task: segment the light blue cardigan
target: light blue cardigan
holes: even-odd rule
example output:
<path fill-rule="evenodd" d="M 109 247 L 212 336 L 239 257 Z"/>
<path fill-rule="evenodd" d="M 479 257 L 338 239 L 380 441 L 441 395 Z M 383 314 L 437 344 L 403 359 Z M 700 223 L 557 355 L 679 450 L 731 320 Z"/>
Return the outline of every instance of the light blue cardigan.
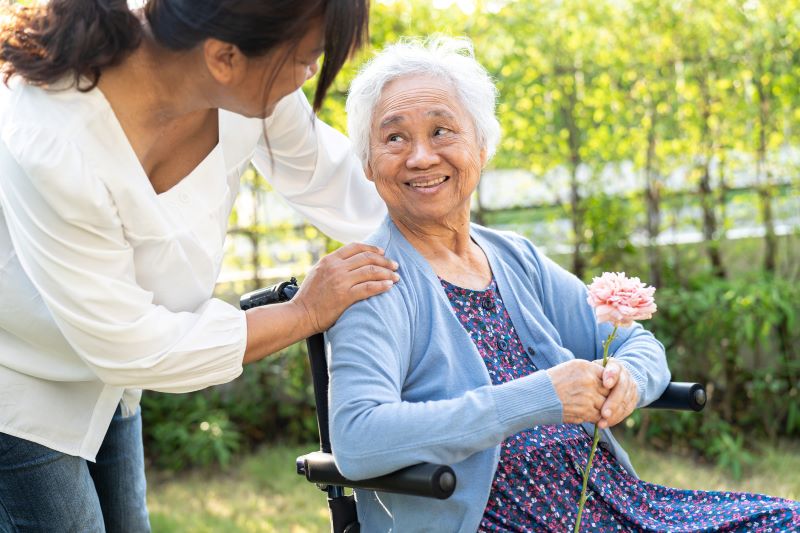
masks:
<path fill-rule="evenodd" d="M 561 423 L 563 409 L 546 372 L 540 371 L 505 384 L 492 385 L 484 364 L 469 335 L 456 318 L 436 274 L 389 219 L 367 241 L 384 248 L 387 256 L 399 263 L 400 280 L 389 292 L 352 305 L 327 334 L 331 349 L 330 426 L 333 452 L 338 467 L 347 478 L 358 479 L 381 475 L 420 462 L 450 464 L 458 476 L 456 491 L 447 501 L 357 490 L 358 510 L 363 532 L 475 532 L 481 519 L 499 458 L 500 443 L 507 437 L 535 425 Z M 542 370 L 577 357 L 590 360 L 602 358 L 602 342 L 611 330 L 609 324 L 597 325 L 582 282 L 538 252 L 530 242 L 518 235 L 471 225 L 471 236 L 486 254 L 502 298 L 523 346 L 531 348 L 533 362 Z M 670 379 L 662 344 L 639 325 L 620 331 L 610 350 L 627 367 L 639 387 L 639 406 L 652 402 L 662 393 Z M 627 455 L 608 430 L 603 430 L 602 441 L 628 471 L 635 474 Z M 594 427 L 587 423 L 584 427 L 590 434 Z"/>

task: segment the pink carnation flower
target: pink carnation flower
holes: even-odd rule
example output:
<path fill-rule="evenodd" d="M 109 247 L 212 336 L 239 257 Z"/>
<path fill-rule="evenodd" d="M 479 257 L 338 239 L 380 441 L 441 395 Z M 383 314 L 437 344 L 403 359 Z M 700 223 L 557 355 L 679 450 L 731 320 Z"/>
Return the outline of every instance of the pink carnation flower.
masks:
<path fill-rule="evenodd" d="M 657 309 L 654 299 L 655 288 L 645 285 L 637 277 L 627 278 L 625 273 L 613 273 L 606 272 L 599 278 L 595 277 L 588 287 L 589 294 L 587 301 L 594 308 L 598 322 L 610 322 L 615 326 L 628 327 L 635 321 L 649 319 Z"/>

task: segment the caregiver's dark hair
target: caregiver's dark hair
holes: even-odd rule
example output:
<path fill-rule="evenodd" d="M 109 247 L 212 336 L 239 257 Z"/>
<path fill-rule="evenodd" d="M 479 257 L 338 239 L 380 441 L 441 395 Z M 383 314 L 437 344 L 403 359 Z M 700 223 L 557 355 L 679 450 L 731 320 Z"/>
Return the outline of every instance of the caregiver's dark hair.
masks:
<path fill-rule="evenodd" d="M 47 85 L 73 74 L 76 82 L 83 76 L 90 82 L 80 87 L 88 91 L 96 86 L 102 69 L 116 63 L 130 51 L 137 47 L 141 38 L 141 24 L 128 7 L 126 0 L 53 0 L 45 6 L 14 6 L 5 8 L 6 13 L 0 31 L 0 58 L 5 82 L 14 75 L 19 75 L 32 84 Z"/>
<path fill-rule="evenodd" d="M 368 0 L 148 0 L 144 9 L 146 18 L 157 41 L 171 50 L 188 50 L 201 43 L 204 39 L 213 38 L 236 45 L 247 56 L 264 55 L 280 44 L 298 42 L 307 32 L 315 18 L 323 21 L 325 40 L 324 59 L 317 83 L 314 108 L 320 107 L 325 94 L 345 61 L 367 38 Z M 52 0 L 45 6 L 20 7 L 8 8 L 15 12 L 0 26 L 0 56 L 5 81 L 16 74 L 35 84 L 48 85 L 72 73 L 78 81 L 82 77 L 89 81 L 80 88 L 89 90 L 96 86 L 103 68 L 113 65 L 138 46 L 142 33 L 140 21 L 128 7 L 126 0 Z"/>

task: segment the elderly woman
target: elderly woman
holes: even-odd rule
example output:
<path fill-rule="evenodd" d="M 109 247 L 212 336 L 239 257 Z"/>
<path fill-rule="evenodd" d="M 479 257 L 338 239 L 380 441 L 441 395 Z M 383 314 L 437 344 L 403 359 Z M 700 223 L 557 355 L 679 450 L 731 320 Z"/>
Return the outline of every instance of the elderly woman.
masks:
<path fill-rule="evenodd" d="M 450 463 L 460 482 L 452 497 L 443 501 L 394 494 L 357 492 L 358 508 L 364 532 L 571 530 L 575 521 L 584 465 L 591 446 L 592 422 L 601 427 L 602 443 L 595 460 L 583 522 L 592 531 L 743 529 L 800 527 L 800 505 L 789 501 L 752 495 L 682 491 L 639 481 L 627 456 L 608 428 L 660 395 L 670 378 L 662 345 L 638 324 L 620 331 L 610 350 L 616 355 L 605 370 L 596 363 L 611 327 L 597 324 L 583 284 L 519 236 L 470 224 L 470 198 L 499 139 L 499 126 L 494 114 L 496 91 L 486 71 L 474 60 L 468 42 L 443 40 L 427 44 L 402 44 L 389 47 L 365 68 L 353 83 L 347 105 L 350 133 L 370 178 L 388 207 L 389 217 L 369 241 L 399 262 L 401 279 L 390 291 L 351 306 L 328 333 L 332 345 L 330 419 L 334 457 L 344 476 L 356 479 L 378 476 L 419 462 Z"/>

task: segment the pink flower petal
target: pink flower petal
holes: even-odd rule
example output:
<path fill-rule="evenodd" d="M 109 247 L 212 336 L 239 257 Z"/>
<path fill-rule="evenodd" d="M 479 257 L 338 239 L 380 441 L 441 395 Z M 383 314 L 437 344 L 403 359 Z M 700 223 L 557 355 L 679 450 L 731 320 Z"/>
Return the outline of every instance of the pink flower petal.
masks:
<path fill-rule="evenodd" d="M 634 321 L 649 319 L 657 309 L 654 299 L 655 288 L 643 284 L 637 277 L 629 278 L 624 273 L 611 273 L 605 272 L 602 276 L 594 278 L 588 289 L 587 303 L 594 308 L 598 322 L 610 322 L 615 325 L 628 328 Z"/>

